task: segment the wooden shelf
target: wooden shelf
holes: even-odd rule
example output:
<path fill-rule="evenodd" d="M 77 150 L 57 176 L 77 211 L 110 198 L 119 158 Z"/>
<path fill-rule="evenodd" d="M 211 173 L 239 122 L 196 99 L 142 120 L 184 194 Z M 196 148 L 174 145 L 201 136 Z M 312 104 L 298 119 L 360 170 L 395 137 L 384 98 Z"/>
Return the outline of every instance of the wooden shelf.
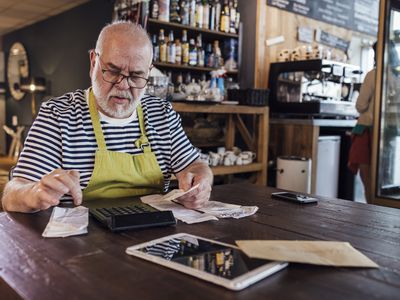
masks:
<path fill-rule="evenodd" d="M 172 103 L 174 110 L 178 112 L 193 113 L 225 114 L 226 116 L 225 148 L 229 150 L 235 146 L 236 129 L 241 136 L 247 149 L 256 153 L 256 161 L 250 165 L 220 166 L 212 167 L 213 175 L 227 175 L 239 173 L 245 173 L 252 172 L 256 173 L 256 184 L 265 186 L 267 183 L 267 172 L 269 129 L 269 107 L 259 107 L 238 105 L 210 104 L 198 104 L 176 103 Z M 249 115 L 253 120 L 252 132 L 249 130 L 241 115 Z"/>
<path fill-rule="evenodd" d="M 238 105 L 234 105 L 212 104 L 207 105 L 203 104 L 192 104 L 176 102 L 172 102 L 172 105 L 175 111 L 180 112 L 203 113 L 231 114 L 249 114 L 253 115 L 258 114 L 268 114 L 268 107 L 261 107 Z"/>
<path fill-rule="evenodd" d="M 220 37 L 224 37 L 239 38 L 239 34 L 227 33 L 219 31 L 206 29 L 195 27 L 184 25 L 177 23 L 170 22 L 160 21 L 156 19 L 149 18 L 148 21 L 148 25 L 158 25 L 156 26 L 172 29 L 185 29 L 191 32 L 205 33 L 209 36 Z"/>
<path fill-rule="evenodd" d="M 261 171 L 263 167 L 263 163 L 252 163 L 252 164 L 237 166 L 239 165 L 229 166 L 221 166 L 211 167 L 212 171 L 215 176 L 218 175 L 225 175 L 241 173 L 246 173 L 250 172 Z"/>
<path fill-rule="evenodd" d="M 192 71 L 205 72 L 209 72 L 217 70 L 217 68 L 204 67 L 185 65 L 181 65 L 169 63 L 154 62 L 153 65 L 157 67 L 164 68 L 170 68 L 183 70 Z M 232 71 L 227 71 L 228 76 L 229 75 L 233 75 L 238 74 L 238 71 L 236 70 Z"/>

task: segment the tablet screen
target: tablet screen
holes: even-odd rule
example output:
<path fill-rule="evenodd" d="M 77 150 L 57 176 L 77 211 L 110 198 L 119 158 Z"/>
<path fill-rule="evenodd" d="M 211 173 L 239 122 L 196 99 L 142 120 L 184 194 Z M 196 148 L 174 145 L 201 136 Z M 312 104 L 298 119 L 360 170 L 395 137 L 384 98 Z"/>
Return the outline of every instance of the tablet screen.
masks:
<path fill-rule="evenodd" d="M 155 256 L 184 265 L 188 267 L 200 270 L 228 279 L 233 279 L 261 266 L 269 263 L 270 261 L 248 258 L 243 252 L 238 249 L 224 245 L 201 239 L 191 236 L 183 235 L 183 236 L 169 239 L 165 241 L 141 248 L 136 249 L 149 255 Z"/>

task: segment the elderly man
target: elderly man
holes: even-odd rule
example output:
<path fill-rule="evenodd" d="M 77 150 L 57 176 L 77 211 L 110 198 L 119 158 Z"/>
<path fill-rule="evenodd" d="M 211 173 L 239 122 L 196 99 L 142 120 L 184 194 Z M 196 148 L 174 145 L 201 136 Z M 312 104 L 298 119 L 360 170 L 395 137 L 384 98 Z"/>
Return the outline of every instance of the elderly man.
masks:
<path fill-rule="evenodd" d="M 190 143 L 182 129 L 179 116 L 167 101 L 144 94 L 152 62 L 152 44 L 145 30 L 131 23 L 125 22 L 117 22 L 103 28 L 98 38 L 95 50 L 90 51 L 90 74 L 92 87 L 87 90 L 78 90 L 50 100 L 43 104 L 26 140 L 25 145 L 13 174 L 14 178 L 8 183 L 4 191 L 2 202 L 4 209 L 9 211 L 30 212 L 46 209 L 69 197 L 78 205 L 85 201 L 93 201 L 99 198 L 111 198 L 133 196 L 163 192 L 168 188 L 171 174 L 174 173 L 179 183 L 179 187 L 185 190 L 199 184 L 197 188 L 179 199 L 187 208 L 199 208 L 209 199 L 213 177 L 211 171 L 207 165 L 199 161 L 196 149 Z"/>

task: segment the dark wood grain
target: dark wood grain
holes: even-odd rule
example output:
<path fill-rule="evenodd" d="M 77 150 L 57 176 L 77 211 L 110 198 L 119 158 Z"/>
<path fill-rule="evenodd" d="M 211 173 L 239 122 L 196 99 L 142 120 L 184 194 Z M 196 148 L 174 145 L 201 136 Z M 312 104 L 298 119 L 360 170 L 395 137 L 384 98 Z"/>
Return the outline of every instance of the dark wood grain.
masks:
<path fill-rule="evenodd" d="M 332 299 L 398 299 L 400 292 L 400 210 L 334 199 L 321 199 L 317 205 L 302 205 L 271 199 L 270 193 L 276 189 L 236 184 L 213 187 L 212 200 L 245 205 L 256 205 L 260 208 L 256 215 L 238 220 L 225 219 L 192 225 L 180 223 L 175 227 L 157 228 L 124 232 L 116 234 L 102 228 L 91 219 L 88 235 L 54 239 L 46 239 L 40 236 L 50 217 L 51 210 L 34 214 L 0 213 L 0 277 L 0 299 L 21 297 L 27 299 L 123 299 L 127 298 L 144 299 Z M 298 264 L 292 264 L 286 269 L 240 292 L 233 292 L 206 282 L 125 254 L 125 250 L 128 246 L 178 232 L 185 232 L 231 243 L 240 239 L 332 240 L 348 242 L 380 265 L 379 269 L 333 268 Z"/>

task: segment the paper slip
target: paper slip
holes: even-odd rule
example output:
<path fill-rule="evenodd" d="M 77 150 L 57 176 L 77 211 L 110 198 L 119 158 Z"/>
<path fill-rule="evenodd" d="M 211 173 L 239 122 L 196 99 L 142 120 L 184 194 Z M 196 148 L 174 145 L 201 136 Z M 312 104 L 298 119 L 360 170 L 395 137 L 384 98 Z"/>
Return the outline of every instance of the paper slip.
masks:
<path fill-rule="evenodd" d="M 171 210 L 175 218 L 189 224 L 197 223 L 212 220 L 219 220 L 215 216 L 189 209 L 188 209 L 181 205 L 164 199 L 163 195 L 156 194 L 154 195 L 150 195 L 141 197 L 142 202 L 147 204 L 161 211 L 167 210 Z"/>
<path fill-rule="evenodd" d="M 87 233 L 88 219 L 88 208 L 81 206 L 77 206 L 79 207 L 70 208 L 54 207 L 49 222 L 46 227 L 42 235 L 44 237 L 65 237 L 74 235 L 78 235 Z"/>
<path fill-rule="evenodd" d="M 272 241 L 268 240 L 238 240 L 236 242 L 240 249 L 244 251 L 248 257 L 272 260 L 313 264 L 329 266 L 352 267 L 361 267 L 380 268 L 377 264 L 360 252 L 352 247 L 349 242 L 323 241 L 298 241 L 276 240 Z"/>
<path fill-rule="evenodd" d="M 231 204 L 224 203 L 216 201 L 209 201 L 205 206 L 199 209 L 201 211 L 205 213 L 213 215 L 219 218 L 235 218 L 237 219 L 249 216 L 255 214 L 259 208 L 256 206 L 243 206 Z"/>
<path fill-rule="evenodd" d="M 210 201 L 202 208 L 195 210 L 187 209 L 182 205 L 174 202 L 176 199 L 192 191 L 198 187 L 198 184 L 185 192 L 181 190 L 173 190 L 165 195 L 156 194 L 141 197 L 142 202 L 146 203 L 159 210 L 170 210 L 174 213 L 175 218 L 189 224 L 191 224 L 211 220 L 218 220 L 218 218 L 236 218 L 236 219 L 252 215 L 258 210 L 258 206 L 243 206 L 224 203 L 216 201 Z"/>

